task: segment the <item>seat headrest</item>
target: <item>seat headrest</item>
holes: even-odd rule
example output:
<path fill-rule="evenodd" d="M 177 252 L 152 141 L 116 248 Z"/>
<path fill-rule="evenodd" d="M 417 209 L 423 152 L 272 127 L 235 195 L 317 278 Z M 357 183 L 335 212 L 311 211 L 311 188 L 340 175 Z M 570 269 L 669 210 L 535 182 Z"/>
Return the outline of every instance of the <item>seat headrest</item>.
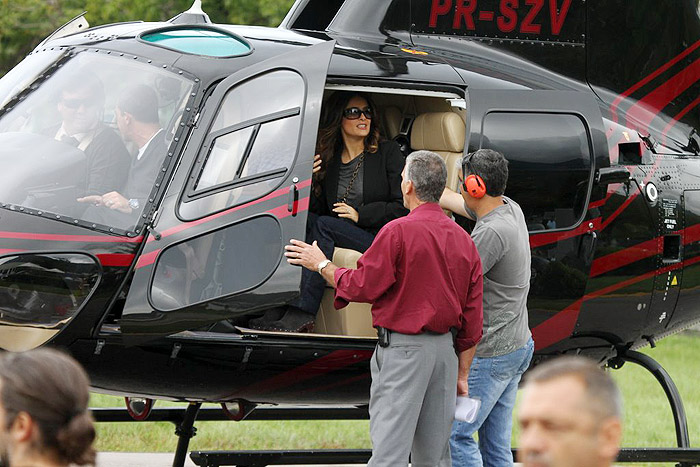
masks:
<path fill-rule="evenodd" d="M 386 133 L 385 135 L 388 139 L 392 139 L 399 135 L 402 118 L 402 114 L 401 110 L 397 107 L 393 106 L 389 106 L 384 109 L 383 114 L 383 121 Z"/>
<path fill-rule="evenodd" d="M 411 146 L 413 150 L 445 151 L 462 153 L 464 148 L 466 127 L 464 122 L 456 112 L 431 112 L 420 114 L 414 121 L 411 133 Z"/>

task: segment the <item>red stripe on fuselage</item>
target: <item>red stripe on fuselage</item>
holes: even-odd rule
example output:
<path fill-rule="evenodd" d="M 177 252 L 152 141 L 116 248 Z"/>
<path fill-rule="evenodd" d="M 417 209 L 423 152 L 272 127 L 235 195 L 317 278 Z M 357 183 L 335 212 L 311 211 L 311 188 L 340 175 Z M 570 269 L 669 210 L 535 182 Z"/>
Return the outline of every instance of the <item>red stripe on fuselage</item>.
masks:
<path fill-rule="evenodd" d="M 693 101 L 684 108 L 677 114 L 673 118 L 664 128 L 662 132 L 663 140 L 663 144 L 666 145 L 667 134 L 670 129 L 684 116 L 691 110 L 700 104 L 700 96 Z"/>
<path fill-rule="evenodd" d="M 187 229 L 213 220 L 240 210 L 245 209 L 257 204 L 268 201 L 283 195 L 289 195 L 289 187 L 277 190 L 261 198 L 254 200 L 242 205 L 231 208 L 195 221 L 179 224 L 160 233 L 161 239 Z M 304 188 L 311 185 L 311 179 L 307 179 L 307 180 L 300 182 L 296 185 L 298 189 Z M 152 234 L 148 239 L 147 242 L 151 242 L 155 240 Z"/>
<path fill-rule="evenodd" d="M 597 230 L 600 226 L 601 218 L 596 218 L 591 220 L 585 221 L 575 229 L 571 230 L 548 233 L 536 233 L 530 236 L 530 244 L 531 248 L 539 247 L 584 234 L 585 233 L 593 230 Z M 593 223 L 593 228 L 589 227 L 588 223 Z"/>
<path fill-rule="evenodd" d="M 658 254 L 658 247 L 659 237 L 651 240 L 638 244 L 620 251 L 603 256 L 595 259 L 592 264 L 590 273 L 590 277 L 595 277 L 613 270 Z"/>
<path fill-rule="evenodd" d="M 89 235 L 71 235 L 51 234 L 37 233 L 0 231 L 0 239 L 15 239 L 66 242 L 99 243 L 138 243 L 142 241 L 144 237 L 140 236 L 131 238 L 127 237 L 121 237 Z"/>
<path fill-rule="evenodd" d="M 137 261 L 136 268 L 137 269 L 150 265 L 154 263 L 158 254 L 163 249 L 158 249 L 142 255 Z M 265 212 L 271 214 L 280 219 L 293 215 L 289 210 L 286 204 L 269 210 Z M 307 197 L 297 201 L 300 210 L 294 214 L 294 215 L 307 210 L 309 205 L 309 197 Z M 182 231 L 192 226 L 201 224 L 203 222 L 197 221 L 197 224 L 190 223 L 181 225 L 170 229 L 169 228 L 171 236 L 177 227 L 182 227 L 177 231 Z M 205 219 L 212 220 L 221 216 L 216 214 L 216 217 L 212 216 Z M 230 213 L 235 210 L 229 210 L 224 213 Z"/>
<path fill-rule="evenodd" d="M 571 335 L 578 317 L 582 302 L 582 298 L 571 305 L 540 324 L 532 329 L 532 336 L 535 343 L 536 350 L 548 347 Z"/>
<path fill-rule="evenodd" d="M 135 256 L 134 254 L 98 254 L 96 255 L 102 266 L 115 267 L 127 267 L 131 265 Z"/>
<path fill-rule="evenodd" d="M 154 263 L 157 256 L 161 249 L 160 249 L 144 254 L 139 257 L 137 261 L 136 268 L 137 269 L 147 266 Z"/>
<path fill-rule="evenodd" d="M 661 74 L 670 68 L 699 47 L 700 47 L 700 40 L 694 43 L 694 44 L 659 68 L 625 91 L 614 100 L 610 108 L 613 120 L 616 124 L 618 120 L 616 114 L 617 108 L 624 99 Z"/>
<path fill-rule="evenodd" d="M 634 277 L 589 293 L 582 298 L 560 312 L 533 328 L 532 332 L 536 350 L 540 350 L 567 338 L 572 334 L 579 315 L 582 303 L 588 300 L 600 297 L 621 289 L 628 286 L 667 272 L 687 267 L 693 264 L 700 262 L 700 255 L 688 260 L 651 271 L 639 276 Z"/>
<path fill-rule="evenodd" d="M 13 253 L 17 253 L 26 251 L 27 250 L 15 249 L 0 249 L 0 255 L 3 255 Z"/>
<path fill-rule="evenodd" d="M 643 98 L 637 101 L 626 113 L 632 117 L 634 122 L 642 126 L 637 126 L 637 130 L 641 131 L 645 131 L 658 112 L 664 108 L 672 101 L 698 81 L 698 76 L 700 76 L 700 59 L 696 59 L 693 63 L 659 86 Z"/>

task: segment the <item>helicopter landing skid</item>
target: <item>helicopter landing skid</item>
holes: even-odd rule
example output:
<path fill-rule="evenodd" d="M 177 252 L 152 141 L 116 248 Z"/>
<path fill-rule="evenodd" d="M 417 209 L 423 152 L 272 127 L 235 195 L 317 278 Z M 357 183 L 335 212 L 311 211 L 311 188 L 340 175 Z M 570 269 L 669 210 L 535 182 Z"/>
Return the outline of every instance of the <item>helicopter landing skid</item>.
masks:
<path fill-rule="evenodd" d="M 691 450 L 688 430 L 687 419 L 681 396 L 675 384 L 670 376 L 662 366 L 652 358 L 645 354 L 624 348 L 617 348 L 617 356 L 608 361 L 608 366 L 614 369 L 618 369 L 622 367 L 625 362 L 631 362 L 641 366 L 650 372 L 655 377 L 662 387 L 669 401 L 674 420 L 675 429 L 676 433 L 677 445 L 680 451 Z M 700 465 L 696 462 L 680 462 L 676 467 L 688 467 L 696 465 Z"/>

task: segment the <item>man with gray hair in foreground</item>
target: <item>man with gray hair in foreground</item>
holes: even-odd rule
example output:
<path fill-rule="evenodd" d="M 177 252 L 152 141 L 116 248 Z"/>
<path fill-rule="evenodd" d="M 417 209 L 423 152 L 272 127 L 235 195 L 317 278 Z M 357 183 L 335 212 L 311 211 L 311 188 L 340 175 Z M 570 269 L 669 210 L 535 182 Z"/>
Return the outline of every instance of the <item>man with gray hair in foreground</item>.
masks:
<path fill-rule="evenodd" d="M 417 151 L 408 156 L 402 175 L 401 186 L 404 204 L 410 211 L 407 216 L 391 221 L 380 230 L 371 246 L 360 259 L 356 270 L 339 268 L 327 259 L 317 246 L 294 240 L 286 248 L 287 261 L 317 271 L 335 288 L 335 308 L 342 308 L 351 301 L 372 303 L 373 324 L 378 329 L 379 341 L 371 361 L 370 428 L 373 450 L 368 466 L 407 466 L 410 454 L 413 467 L 449 467 L 451 462 L 448 442 L 455 411 L 456 394 L 468 394 L 467 379 L 475 348 L 482 334 L 482 283 L 481 264 L 475 245 L 467 233 L 443 213 L 438 203 L 446 182 L 446 166 L 440 155 L 427 151 Z"/>
<path fill-rule="evenodd" d="M 518 457 L 525 467 L 606 467 L 611 465 L 618 455 L 622 433 L 622 408 L 621 395 L 612 378 L 593 361 L 582 357 L 567 357 L 556 358 L 540 365 L 526 374 L 523 399 L 518 412 L 520 435 Z"/>

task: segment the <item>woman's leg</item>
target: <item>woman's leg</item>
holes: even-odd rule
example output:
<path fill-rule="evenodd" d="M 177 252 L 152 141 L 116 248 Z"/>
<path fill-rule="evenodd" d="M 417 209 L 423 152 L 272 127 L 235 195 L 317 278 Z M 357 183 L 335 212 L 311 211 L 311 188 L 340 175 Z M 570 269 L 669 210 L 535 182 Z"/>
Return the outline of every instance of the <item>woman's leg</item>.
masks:
<path fill-rule="evenodd" d="M 318 246 L 328 259 L 332 259 L 335 247 L 354 249 L 363 253 L 368 249 L 375 236 L 347 220 L 326 216 L 320 216 L 311 230 L 309 242 L 316 241 Z M 305 268 L 301 276 L 306 275 L 306 281 L 302 280 L 302 287 L 300 299 L 295 303 L 290 304 L 302 310 L 315 316 L 319 308 L 326 284 L 322 276 Z"/>

